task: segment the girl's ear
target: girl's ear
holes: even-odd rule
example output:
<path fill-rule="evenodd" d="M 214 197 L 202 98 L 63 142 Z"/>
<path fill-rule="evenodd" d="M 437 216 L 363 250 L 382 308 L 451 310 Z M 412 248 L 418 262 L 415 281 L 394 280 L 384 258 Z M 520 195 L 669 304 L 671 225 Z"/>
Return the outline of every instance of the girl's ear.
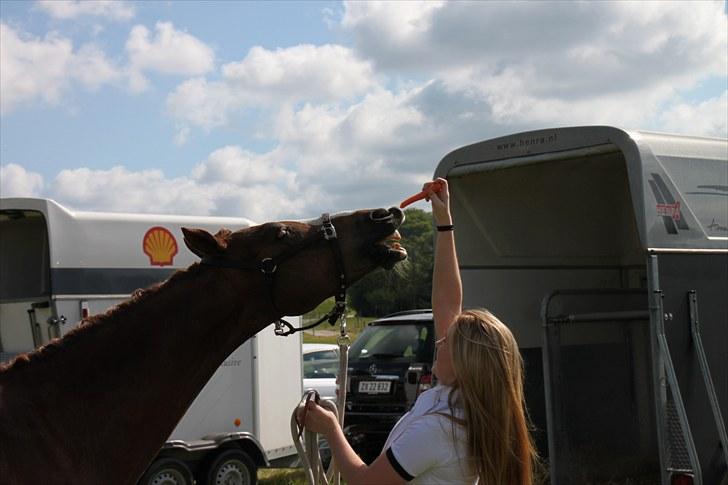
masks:
<path fill-rule="evenodd" d="M 182 230 L 184 237 L 184 241 L 186 245 L 193 253 L 202 258 L 206 256 L 217 255 L 225 251 L 225 246 L 223 245 L 222 240 L 215 237 L 206 231 L 201 229 L 192 229 L 183 227 Z"/>

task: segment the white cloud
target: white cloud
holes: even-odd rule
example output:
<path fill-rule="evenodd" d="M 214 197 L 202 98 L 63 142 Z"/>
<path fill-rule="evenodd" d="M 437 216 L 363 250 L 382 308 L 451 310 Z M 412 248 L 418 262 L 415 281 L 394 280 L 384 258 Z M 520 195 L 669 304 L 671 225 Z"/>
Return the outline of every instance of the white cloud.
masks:
<path fill-rule="evenodd" d="M 356 58 L 352 51 L 342 46 L 328 45 L 317 46 L 301 45 L 273 51 L 258 47 L 252 48 L 243 60 L 226 64 L 221 69 L 223 77 L 222 81 L 209 81 L 203 78 L 195 78 L 184 82 L 168 96 L 167 103 L 168 111 L 180 121 L 208 129 L 225 124 L 228 120 L 230 113 L 253 106 L 278 106 L 303 101 L 326 102 L 331 101 L 344 102 L 377 86 L 376 77 L 369 63 Z"/>
<path fill-rule="evenodd" d="M 680 91 L 692 89 L 701 80 L 713 75 L 724 76 L 728 68 L 726 19 L 721 2 L 660 3 L 642 2 L 551 3 L 541 2 L 345 2 L 340 27 L 354 35 L 354 50 L 338 46 L 299 46 L 274 50 L 253 47 L 244 60 L 223 65 L 221 82 L 198 78 L 183 82 L 167 99 L 168 110 L 182 126 L 181 133 L 195 125 L 209 130 L 227 124 L 233 114 L 255 105 L 284 114 L 298 108 L 300 117 L 308 116 L 310 126 L 329 123 L 332 110 L 352 110 L 351 116 L 363 117 L 355 127 L 365 130 L 364 119 L 369 119 L 370 137 L 357 139 L 371 146 L 377 143 L 376 133 L 386 131 L 387 122 L 396 122 L 388 112 L 373 114 L 373 104 L 384 99 L 383 90 L 392 98 L 400 98 L 415 87 L 423 92 L 421 114 L 411 107 L 408 116 L 424 126 L 439 126 L 438 116 L 450 116 L 447 133 L 474 133 L 473 122 L 500 132 L 522 127 L 529 128 L 550 125 L 605 123 L 644 128 L 656 119 L 655 113 L 674 100 Z M 291 135 L 275 130 L 287 128 L 281 123 L 266 135 L 277 141 Z M 334 142 L 346 140 L 351 124 L 342 124 Z M 316 139 L 322 136 L 303 126 L 301 131 Z M 481 129 L 479 138 L 486 138 L 492 133 Z M 371 98 L 361 105 L 361 96 Z M 382 148 L 389 142 L 381 136 Z"/>
<path fill-rule="evenodd" d="M 542 89 L 560 81 L 567 81 L 592 72 L 586 79 L 600 79 L 605 72 L 617 75 L 642 66 L 648 77 L 633 78 L 631 82 L 646 83 L 661 76 L 664 72 L 649 72 L 656 69 L 679 71 L 676 61 L 711 72 L 726 65 L 725 55 L 715 56 L 726 44 L 724 4 L 720 2 L 430 2 L 387 2 L 345 2 L 342 27 L 355 36 L 357 53 L 381 66 L 401 70 L 407 68 L 445 74 L 450 70 L 483 66 L 490 72 L 498 72 L 504 67 L 539 67 L 544 79 L 533 88 Z"/>
<path fill-rule="evenodd" d="M 354 36 L 354 47 L 301 45 L 278 49 L 252 48 L 243 59 L 225 64 L 213 74 L 214 53 L 202 42 L 168 24 L 157 24 L 153 33 L 142 26 L 134 27 L 127 43 L 132 81 L 137 89 L 147 85 L 146 73 L 159 72 L 191 76 L 167 96 L 167 109 L 177 125 L 176 144 L 184 144 L 195 126 L 210 130 L 231 123 L 239 114 L 253 109 L 259 118 L 254 129 L 276 145 L 266 153 L 255 153 L 238 146 L 226 146 L 210 152 L 187 175 L 168 179 L 161 170 L 132 171 L 121 166 L 107 171 L 82 168 L 61 171 L 47 192 L 72 205 L 99 210 L 238 215 L 262 221 L 287 217 L 307 217 L 323 211 L 394 204 L 431 175 L 440 158 L 455 147 L 509 133 L 550 126 L 601 124 L 709 135 L 726 136 L 727 93 L 714 93 L 712 99 L 687 103 L 680 93 L 693 92 L 703 79 L 724 78 L 728 67 L 726 23 L 723 3 L 633 2 L 346 2 L 340 27 Z M 93 87 L 92 81 L 68 75 L 65 65 L 52 69 L 59 58 L 85 59 L 92 67 L 104 54 L 92 47 L 75 50 L 68 40 L 50 36 L 36 42 L 48 60 L 49 80 L 59 79 L 57 91 L 42 92 L 19 82 L 11 83 L 16 99 L 59 98 L 70 78 Z M 22 67 L 41 56 L 9 57 Z M 11 80 L 29 76 L 11 63 Z M 42 191 L 42 182 L 32 190 Z"/>
<path fill-rule="evenodd" d="M 214 67 L 214 53 L 209 47 L 191 35 L 177 30 L 169 23 L 156 23 L 155 35 L 151 38 L 148 30 L 140 25 L 133 27 L 126 44 L 126 50 L 129 57 L 128 64 L 123 70 L 96 45 L 91 43 L 75 48 L 71 40 L 55 32 L 50 32 L 42 39 L 20 31 L 4 23 L 0 23 L 0 77 L 1 111 L 5 113 L 15 109 L 18 105 L 40 99 L 51 104 L 56 104 L 77 84 L 89 89 L 95 89 L 102 85 L 120 80 L 126 73 L 133 91 L 141 91 L 147 88 L 149 82 L 145 76 L 145 72 L 158 72 L 181 75 L 194 75 L 206 73 Z"/>
<path fill-rule="evenodd" d="M 322 100 L 345 99 L 357 93 L 364 92 L 375 85 L 373 72 L 370 64 L 357 59 L 350 49 L 336 45 L 300 45 L 272 51 L 259 47 L 253 47 L 242 61 L 229 63 L 222 67 L 223 77 L 233 90 L 244 92 L 254 96 L 264 96 L 267 100 L 289 99 Z"/>
<path fill-rule="evenodd" d="M 75 51 L 70 40 L 54 33 L 50 33 L 43 39 L 36 38 L 16 30 L 5 24 L 0 24 L 0 110 L 4 113 L 11 111 L 19 104 L 39 99 L 52 104 L 58 103 L 64 93 L 76 82 L 88 88 L 94 88 L 117 79 L 120 75 L 118 70 L 99 48 L 92 44 L 87 44 Z"/>
<path fill-rule="evenodd" d="M 306 161 L 300 168 L 304 173 L 322 170 L 347 170 L 361 157 L 381 158 L 396 151 L 400 147 L 410 148 L 420 141 L 423 133 L 429 131 L 430 123 L 412 101 L 421 90 L 415 89 L 411 91 L 404 91 L 397 95 L 385 90 L 379 90 L 366 96 L 359 102 L 347 107 L 340 107 L 336 105 L 317 105 L 305 104 L 297 110 L 289 109 L 281 110 L 276 120 L 275 133 L 281 144 L 281 149 L 289 151 L 291 156 Z"/>
<path fill-rule="evenodd" d="M 701 80 L 712 75 L 724 76 L 728 67 L 728 32 L 723 2 L 469 2 L 425 3 L 422 9 L 412 2 L 346 2 L 341 26 L 354 35 L 356 52 L 386 72 L 400 76 L 407 73 L 433 78 L 464 99 L 486 102 L 491 108 L 494 120 L 500 124 L 531 124 L 535 126 L 581 122 L 607 122 L 639 125 L 653 118 L 655 111 L 682 90 L 691 89 Z"/>
<path fill-rule="evenodd" d="M 50 34 L 43 40 L 31 38 L 22 39 L 21 34 L 4 24 L 0 24 L 0 86 L 3 112 L 10 110 L 17 104 L 40 96 L 48 102 L 56 102 L 68 81 L 69 73 L 68 65 L 72 55 L 72 46 L 69 40 Z"/>
<path fill-rule="evenodd" d="M 193 78 L 182 83 L 167 98 L 167 109 L 171 115 L 182 122 L 182 130 L 189 132 L 188 124 L 203 127 L 207 129 L 223 125 L 227 122 L 229 111 L 240 105 L 235 96 L 224 82 L 209 82 L 203 78 Z"/>
<path fill-rule="evenodd" d="M 295 173 L 281 166 L 271 154 L 256 155 L 236 146 L 228 146 L 214 151 L 196 166 L 188 176 L 169 178 L 159 169 L 132 171 L 120 165 L 107 170 L 84 168 L 61 170 L 47 191 L 48 195 L 74 208 L 107 211 L 149 213 L 164 213 L 210 215 L 238 215 L 261 221 L 285 217 L 304 216 L 307 205 L 301 202 L 309 201 L 316 197 L 315 189 L 303 195 L 297 184 Z"/>
<path fill-rule="evenodd" d="M 156 22 L 154 36 L 150 36 L 150 32 L 144 25 L 136 25 L 132 29 L 126 43 L 126 50 L 129 57 L 130 85 L 134 91 L 140 91 L 146 89 L 149 84 L 143 73 L 150 71 L 168 74 L 185 75 L 201 75 L 213 69 L 214 65 L 214 52 L 209 46 L 190 34 L 175 29 L 171 22 Z"/>
<path fill-rule="evenodd" d="M 226 146 L 212 152 L 205 161 L 195 167 L 192 172 L 192 176 L 197 182 L 209 184 L 224 182 L 232 183 L 239 187 L 249 187 L 262 184 L 276 184 L 291 190 L 295 190 L 295 173 L 280 166 L 269 156 L 263 156 L 244 150 L 237 146 Z"/>
<path fill-rule="evenodd" d="M 80 47 L 75 55 L 70 67 L 72 77 L 79 80 L 81 83 L 90 88 L 96 88 L 101 85 L 115 80 L 121 76 L 117 67 L 110 61 L 106 57 L 103 51 L 93 44 L 87 44 Z"/>
<path fill-rule="evenodd" d="M 97 170 L 86 168 L 67 169 L 60 172 L 56 177 L 50 189 L 51 196 L 72 206 L 82 208 L 94 208 L 100 210 L 116 211 L 202 214 L 208 214 L 214 209 L 214 203 L 210 194 L 195 184 L 191 179 L 184 177 L 167 179 L 161 170 L 153 169 L 134 172 L 122 166 L 117 166 L 107 170 Z"/>
<path fill-rule="evenodd" d="M 95 0 L 91 1 L 71 0 L 40 0 L 36 2 L 36 6 L 51 16 L 58 19 L 74 19 L 83 16 L 105 17 L 111 20 L 128 20 L 134 17 L 135 13 L 135 8 L 133 4 L 129 2 L 116 0 Z"/>
<path fill-rule="evenodd" d="M 344 13 L 340 23 L 343 28 L 354 33 L 358 49 L 367 56 L 386 65 L 388 58 L 397 58 L 397 63 L 403 62 L 407 65 L 421 60 L 410 59 L 399 54 L 416 52 L 420 54 L 426 53 L 429 46 L 419 45 L 428 41 L 428 34 L 433 28 L 433 15 L 447 4 L 442 1 L 418 0 L 416 1 L 392 1 L 344 2 Z"/>
<path fill-rule="evenodd" d="M 660 114 L 660 126 L 670 132 L 690 134 L 697 134 L 728 138 L 728 90 L 720 96 L 694 104 L 682 102 L 672 105 Z"/>
<path fill-rule="evenodd" d="M 37 173 L 28 171 L 23 167 L 13 163 L 5 165 L 0 165 L 0 197 L 34 197 L 41 194 L 44 185 L 42 176 Z"/>

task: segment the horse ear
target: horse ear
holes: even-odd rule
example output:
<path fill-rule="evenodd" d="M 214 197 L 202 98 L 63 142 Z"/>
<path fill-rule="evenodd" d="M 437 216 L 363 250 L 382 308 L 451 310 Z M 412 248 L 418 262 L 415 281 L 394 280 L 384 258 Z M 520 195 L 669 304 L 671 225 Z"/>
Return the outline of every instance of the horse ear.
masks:
<path fill-rule="evenodd" d="M 184 241 L 187 247 L 195 254 L 200 257 L 218 254 L 223 252 L 226 248 L 221 244 L 221 240 L 216 238 L 206 231 L 201 229 L 192 229 L 183 227 L 182 230 L 184 237 Z"/>

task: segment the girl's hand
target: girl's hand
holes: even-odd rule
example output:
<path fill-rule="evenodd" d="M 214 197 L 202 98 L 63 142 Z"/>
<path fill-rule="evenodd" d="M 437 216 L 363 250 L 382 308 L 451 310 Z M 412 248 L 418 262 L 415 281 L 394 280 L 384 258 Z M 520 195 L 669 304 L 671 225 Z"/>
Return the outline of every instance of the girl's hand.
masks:
<path fill-rule="evenodd" d="M 298 422 L 303 424 L 305 428 L 313 432 L 321 434 L 325 436 L 338 426 L 337 420 L 334 414 L 330 411 L 320 406 L 313 400 L 308 400 L 303 410 L 299 411 L 297 418 Z"/>
<path fill-rule="evenodd" d="M 433 215 L 436 225 L 447 225 L 452 224 L 452 218 L 450 213 L 449 200 L 449 191 L 447 181 L 443 178 L 438 178 L 423 185 L 423 189 L 427 194 L 427 200 L 431 201 Z"/>

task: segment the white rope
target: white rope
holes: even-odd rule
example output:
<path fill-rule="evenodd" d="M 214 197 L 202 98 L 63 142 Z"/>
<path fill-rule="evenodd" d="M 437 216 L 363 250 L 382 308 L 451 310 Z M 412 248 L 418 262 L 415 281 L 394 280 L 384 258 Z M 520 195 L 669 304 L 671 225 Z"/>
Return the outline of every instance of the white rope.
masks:
<path fill-rule="evenodd" d="M 319 439 L 318 433 L 306 430 L 302 424 L 298 425 L 297 416 L 299 412 L 305 410 L 306 403 L 310 400 L 315 400 L 318 404 L 334 413 L 339 426 L 343 427 L 344 419 L 346 396 L 348 361 L 348 352 L 350 340 L 346 330 L 345 316 L 341 316 L 340 333 L 338 340 L 339 350 L 339 371 L 337 375 L 338 389 L 336 404 L 328 400 L 320 400 L 317 391 L 313 390 L 307 391 L 292 413 L 291 422 L 291 434 L 307 478 L 309 485 L 340 485 L 340 474 L 333 453 L 328 467 L 324 469 L 321 459 L 318 443 Z"/>
<path fill-rule="evenodd" d="M 339 484 L 340 477 L 335 465 L 333 457 L 327 469 L 325 471 L 322 463 L 318 447 L 319 435 L 316 433 L 306 429 L 297 423 L 297 413 L 305 409 L 306 403 L 310 400 L 318 400 L 318 393 L 312 390 L 306 392 L 296 408 L 295 408 L 291 418 L 291 434 L 305 473 L 307 480 L 310 485 L 320 485 Z M 334 413 L 338 421 L 338 412 L 335 404 L 327 400 L 322 400 L 318 404 Z"/>

